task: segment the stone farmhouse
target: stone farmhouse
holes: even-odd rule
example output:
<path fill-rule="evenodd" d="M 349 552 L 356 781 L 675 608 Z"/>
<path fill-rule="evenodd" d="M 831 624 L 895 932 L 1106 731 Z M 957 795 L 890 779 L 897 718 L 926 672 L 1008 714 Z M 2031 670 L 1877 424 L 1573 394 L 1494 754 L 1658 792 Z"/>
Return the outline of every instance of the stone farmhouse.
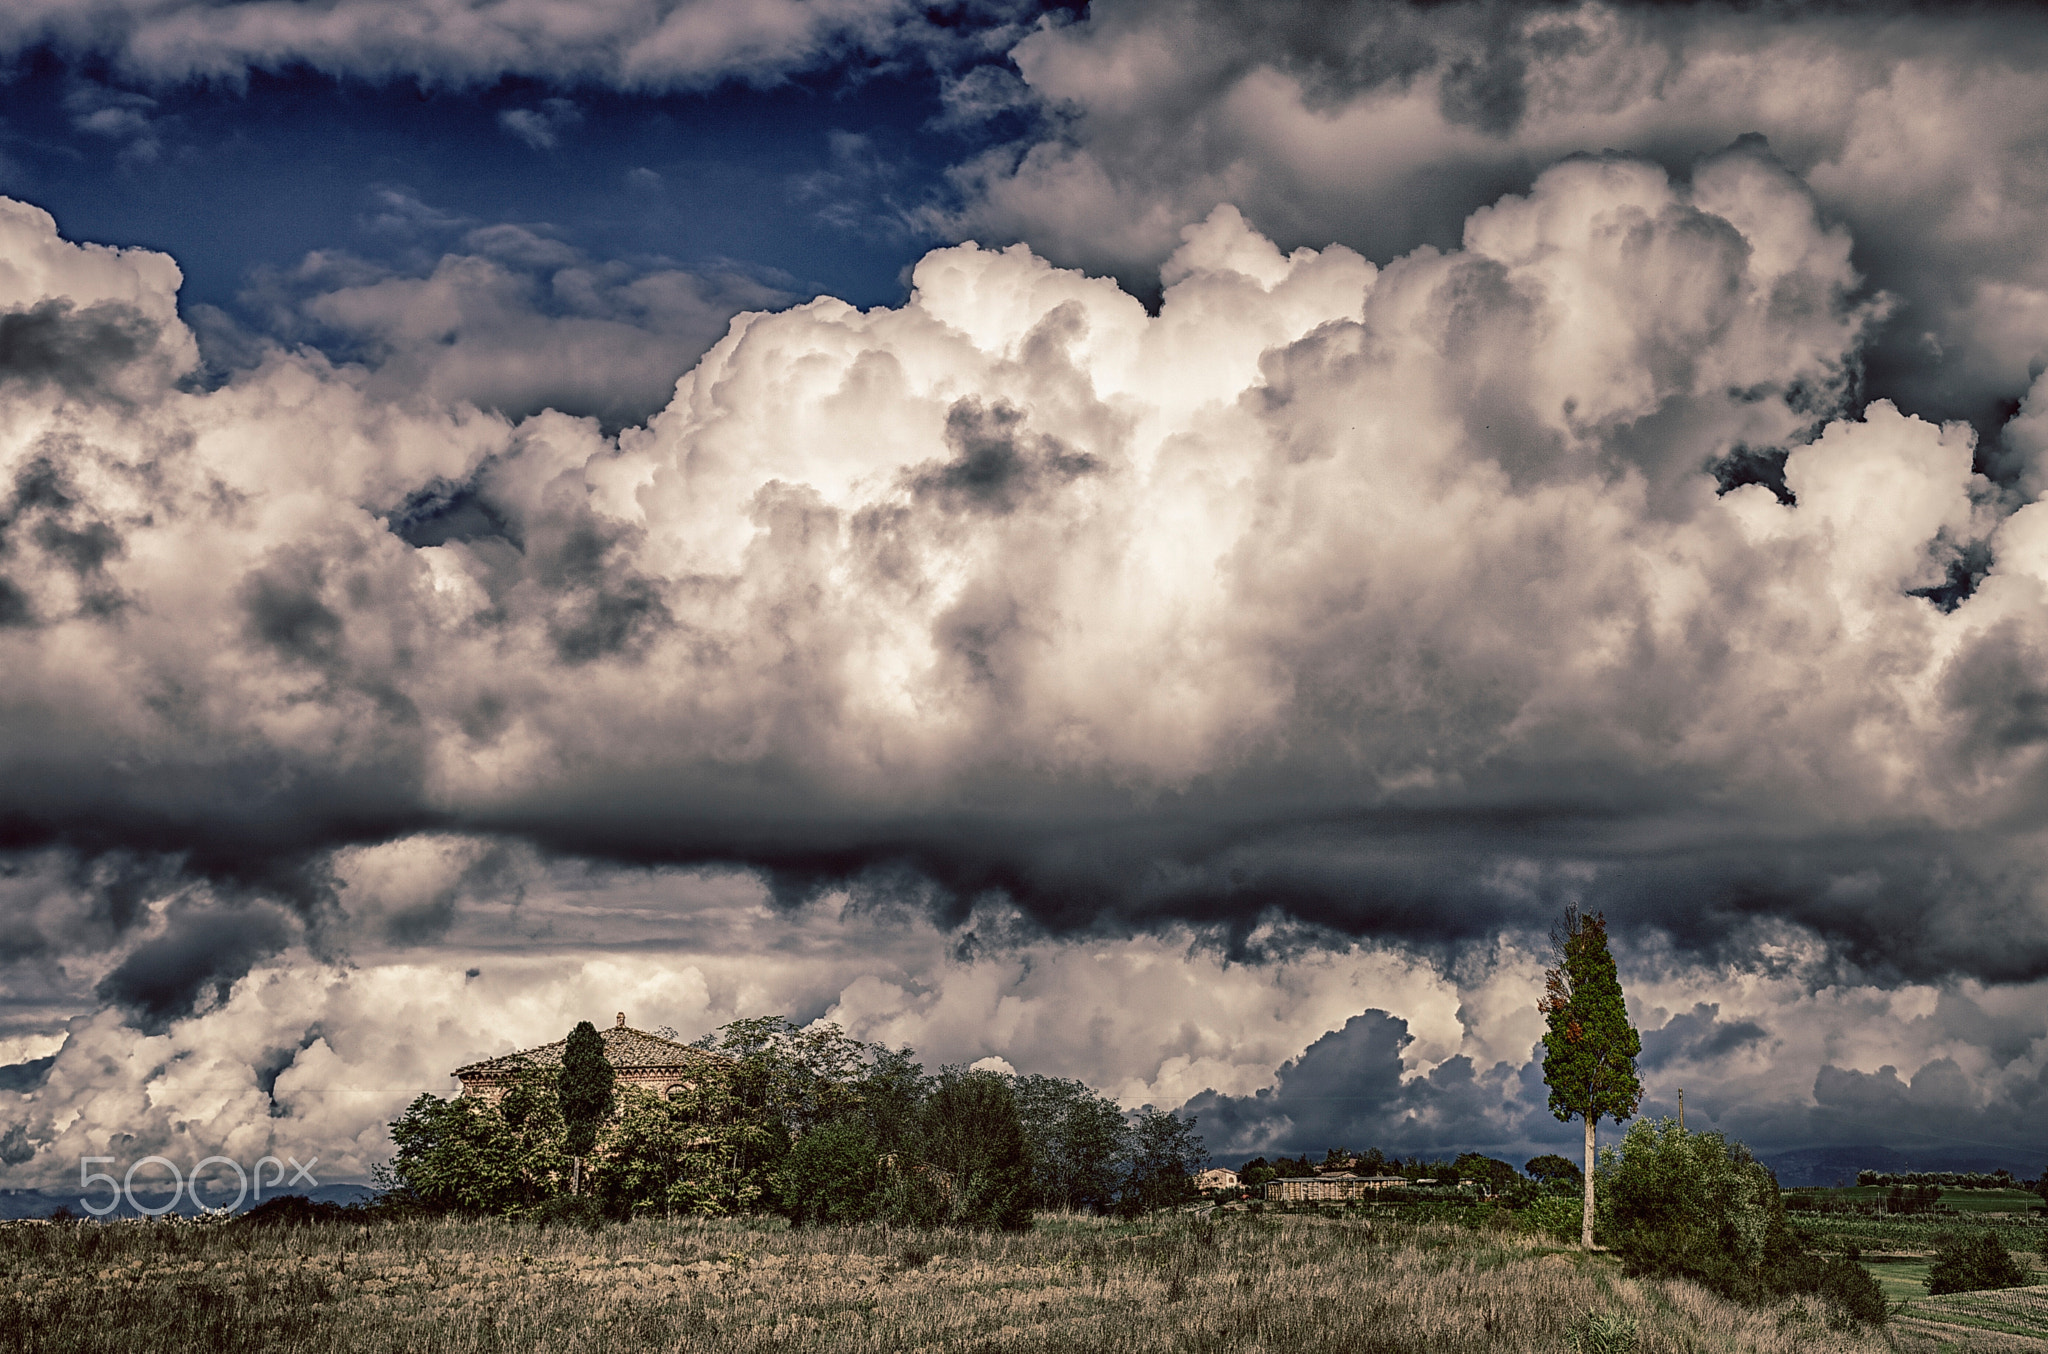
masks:
<path fill-rule="evenodd" d="M 1227 1168 L 1217 1168 L 1206 1169 L 1195 1176 L 1194 1183 L 1198 1190 L 1206 1191 L 1234 1189 L 1240 1185 L 1240 1178 L 1238 1173 Z"/>
<path fill-rule="evenodd" d="M 1399 1176 L 1377 1176 L 1363 1177 L 1346 1173 L 1276 1179 L 1264 1185 L 1264 1197 L 1269 1201 L 1339 1201 L 1373 1196 L 1385 1189 L 1407 1186 L 1411 1183 Z"/>
<path fill-rule="evenodd" d="M 624 1013 L 617 1014 L 615 1025 L 600 1031 L 605 1057 L 612 1067 L 618 1087 L 636 1086 L 667 1098 L 692 1087 L 708 1068 L 731 1065 L 728 1058 L 627 1026 Z M 454 1070 L 464 1096 L 479 1096 L 494 1102 L 501 1098 L 517 1075 L 530 1068 L 559 1068 L 567 1042 L 566 1037 L 547 1044 L 474 1063 Z"/>

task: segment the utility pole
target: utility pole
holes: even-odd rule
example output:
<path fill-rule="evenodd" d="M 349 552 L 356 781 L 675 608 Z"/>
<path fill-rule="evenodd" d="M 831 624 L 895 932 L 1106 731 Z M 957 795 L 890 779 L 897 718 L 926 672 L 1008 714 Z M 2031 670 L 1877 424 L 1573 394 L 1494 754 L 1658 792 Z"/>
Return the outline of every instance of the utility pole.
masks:
<path fill-rule="evenodd" d="M 1683 1090 L 1682 1087 L 1678 1089 L 1679 1128 L 1682 1135 L 1684 1132 L 1684 1105 Z"/>

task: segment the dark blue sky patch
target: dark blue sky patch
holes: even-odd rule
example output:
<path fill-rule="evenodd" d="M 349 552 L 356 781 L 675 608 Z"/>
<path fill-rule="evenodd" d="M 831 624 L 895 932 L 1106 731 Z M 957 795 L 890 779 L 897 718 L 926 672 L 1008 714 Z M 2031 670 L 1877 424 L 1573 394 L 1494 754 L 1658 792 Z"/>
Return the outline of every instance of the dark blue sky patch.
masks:
<path fill-rule="evenodd" d="M 784 279 L 799 293 L 828 292 L 863 306 L 901 301 L 904 269 L 934 241 L 907 222 L 907 213 L 941 190 L 943 168 L 973 150 L 988 129 L 931 126 L 942 110 L 938 76 L 917 71 L 849 79 L 837 70 L 761 90 L 733 86 L 702 94 L 636 94 L 507 78 L 484 90 L 431 90 L 409 80 L 376 85 L 307 71 L 251 72 L 243 89 L 198 85 L 143 90 L 112 83 L 103 74 L 40 50 L 18 61 L 0 94 L 0 191 L 46 206 L 69 237 L 169 251 L 187 274 L 182 301 L 234 309 L 253 267 L 290 268 L 314 250 L 345 250 L 395 265 L 427 266 L 450 242 L 436 224 L 538 226 L 598 258 L 654 258 L 690 269 L 739 266 Z M 393 192 L 421 205 L 410 220 L 387 209 Z"/>

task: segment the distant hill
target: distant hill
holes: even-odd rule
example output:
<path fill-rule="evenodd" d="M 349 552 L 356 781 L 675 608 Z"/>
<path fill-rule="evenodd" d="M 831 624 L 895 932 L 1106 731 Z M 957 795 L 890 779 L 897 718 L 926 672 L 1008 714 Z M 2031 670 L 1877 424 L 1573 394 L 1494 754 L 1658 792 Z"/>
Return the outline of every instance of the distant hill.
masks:
<path fill-rule="evenodd" d="M 1998 1156 L 1939 1150 L 1902 1150 L 1876 1146 L 1829 1146 L 1798 1149 L 1759 1155 L 1757 1159 L 1776 1174 L 1781 1187 L 1853 1185 L 1859 1170 L 1991 1172 L 2004 1168 L 2027 1178 L 2036 1175 L 2043 1166 L 2042 1153 L 2021 1151 Z"/>
<path fill-rule="evenodd" d="M 0 1221 L 46 1218 L 59 1208 L 66 1208 L 74 1215 L 85 1216 L 80 1204 L 80 1192 L 74 1188 L 48 1190 L 0 1189 Z M 266 1198 L 281 1197 L 282 1193 L 300 1195 L 317 1202 L 331 1202 L 346 1206 L 376 1198 L 381 1192 L 370 1185 L 344 1182 L 323 1185 L 310 1190 L 273 1191 Z M 191 1216 L 198 1211 L 188 1198 L 181 1198 L 174 1212 L 180 1216 Z M 125 1199 L 108 1218 L 130 1218 L 140 1216 L 129 1208 Z M 166 1196 L 162 1193 L 152 1195 L 137 1190 L 144 1206 L 153 1207 Z M 104 1186 L 90 1197 L 96 1205 L 104 1201 Z M 244 1200 L 242 1211 L 254 1206 L 255 1200 Z"/>

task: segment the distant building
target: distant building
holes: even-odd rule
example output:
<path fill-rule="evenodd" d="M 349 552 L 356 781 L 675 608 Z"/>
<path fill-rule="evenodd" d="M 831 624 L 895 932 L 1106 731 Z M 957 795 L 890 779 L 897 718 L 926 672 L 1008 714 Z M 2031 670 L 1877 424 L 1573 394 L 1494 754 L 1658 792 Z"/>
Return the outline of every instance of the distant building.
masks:
<path fill-rule="evenodd" d="M 665 1097 L 693 1087 L 708 1068 L 731 1065 L 728 1058 L 626 1026 L 624 1013 L 617 1014 L 615 1025 L 600 1031 L 605 1057 L 612 1067 L 618 1086 L 637 1086 Z M 560 1068 L 567 1038 L 461 1067 L 452 1074 L 461 1081 L 461 1095 L 481 1097 L 496 1102 L 521 1072 L 535 1068 L 547 1069 Z"/>
<path fill-rule="evenodd" d="M 1197 1189 L 1204 1191 L 1235 1189 L 1240 1186 L 1240 1177 L 1236 1172 L 1225 1168 L 1213 1168 L 1202 1171 L 1195 1176 L 1195 1185 Z"/>
<path fill-rule="evenodd" d="M 1379 1176 L 1363 1177 L 1347 1174 L 1274 1179 L 1266 1184 L 1264 1198 L 1269 1201 L 1340 1201 L 1373 1196 L 1385 1189 L 1409 1186 L 1410 1182 L 1399 1176 Z"/>

